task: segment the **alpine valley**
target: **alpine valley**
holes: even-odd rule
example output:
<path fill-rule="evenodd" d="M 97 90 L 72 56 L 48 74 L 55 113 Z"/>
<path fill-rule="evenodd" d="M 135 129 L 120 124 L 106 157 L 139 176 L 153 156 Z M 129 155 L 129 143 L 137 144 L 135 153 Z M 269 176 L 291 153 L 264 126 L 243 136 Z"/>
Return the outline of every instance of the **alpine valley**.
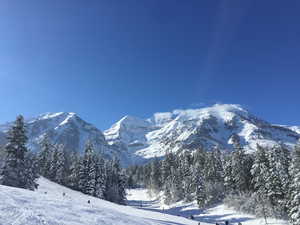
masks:
<path fill-rule="evenodd" d="M 212 106 L 198 109 L 176 110 L 172 112 L 156 113 L 150 118 L 146 119 L 142 119 L 130 116 L 126 116 L 116 123 L 109 129 L 102 132 L 91 124 L 81 119 L 77 114 L 64 112 L 43 114 L 35 118 L 27 119 L 26 122 L 28 140 L 28 147 L 34 151 L 38 151 L 40 142 L 46 137 L 53 143 L 59 144 L 63 144 L 67 150 L 77 152 L 83 152 L 85 143 L 89 140 L 95 147 L 99 151 L 106 157 L 111 158 L 114 156 L 118 157 L 124 166 L 136 164 L 142 164 L 155 157 L 163 157 L 166 151 L 172 151 L 174 152 L 187 150 L 192 151 L 201 148 L 210 150 L 217 146 L 224 151 L 231 151 L 236 141 L 249 152 L 253 152 L 257 144 L 264 146 L 272 146 L 280 144 L 284 144 L 289 148 L 293 148 L 300 138 L 300 127 L 292 126 L 274 125 L 256 117 L 238 105 L 226 104 L 217 104 Z M 6 141 L 5 137 L 11 124 L 0 125 L 0 147 L 4 145 Z"/>

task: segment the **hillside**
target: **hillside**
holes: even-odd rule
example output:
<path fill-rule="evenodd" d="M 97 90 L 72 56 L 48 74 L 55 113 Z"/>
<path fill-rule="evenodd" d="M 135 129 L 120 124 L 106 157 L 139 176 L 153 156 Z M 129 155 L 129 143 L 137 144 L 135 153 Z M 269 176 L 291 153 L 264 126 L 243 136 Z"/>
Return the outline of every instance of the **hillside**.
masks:
<path fill-rule="evenodd" d="M 44 178 L 40 178 L 38 183 L 40 185 L 38 190 L 34 192 L 22 189 L 14 188 L 0 185 L 0 225 L 76 225 L 137 225 L 163 225 L 167 224 L 171 225 L 198 224 L 194 221 L 180 217 L 169 215 L 165 215 L 158 212 L 153 212 L 141 210 L 128 206 L 123 206 L 115 204 L 80 193 L 54 183 Z M 87 203 L 90 199 L 90 204 Z M 64 192 L 66 195 L 62 196 Z"/>

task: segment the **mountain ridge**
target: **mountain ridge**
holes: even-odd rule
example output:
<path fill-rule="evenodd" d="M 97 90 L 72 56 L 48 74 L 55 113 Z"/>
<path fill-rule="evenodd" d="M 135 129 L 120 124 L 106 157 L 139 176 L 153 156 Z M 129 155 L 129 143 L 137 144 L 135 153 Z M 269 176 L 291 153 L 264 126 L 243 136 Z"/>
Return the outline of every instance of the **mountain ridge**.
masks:
<path fill-rule="evenodd" d="M 237 141 L 249 152 L 254 151 L 257 144 L 271 146 L 278 144 L 284 144 L 291 149 L 298 141 L 300 137 L 300 127 L 296 126 L 292 126 L 274 125 L 256 117 L 238 105 L 228 104 L 217 104 L 210 107 L 206 107 L 197 109 L 177 110 L 170 112 L 162 112 L 153 114 L 153 116 L 147 119 L 141 119 L 137 117 L 126 115 L 114 124 L 108 129 L 103 132 L 93 125 L 80 118 L 76 113 L 72 112 L 44 113 L 34 118 L 26 119 L 27 132 L 29 139 L 28 146 L 34 151 L 38 151 L 40 142 L 47 136 L 52 143 L 64 144 L 65 148 L 71 151 L 82 153 L 84 150 L 85 141 L 90 140 L 98 151 L 106 156 L 111 158 L 115 156 L 119 158 L 123 165 L 140 164 L 154 157 L 162 157 L 167 150 L 175 151 L 182 150 L 188 150 L 193 151 L 199 148 L 211 149 L 217 146 L 225 151 L 231 151 L 234 145 L 233 141 Z M 5 135 L 11 124 L 10 122 L 0 126 L 0 146 L 5 144 Z"/>

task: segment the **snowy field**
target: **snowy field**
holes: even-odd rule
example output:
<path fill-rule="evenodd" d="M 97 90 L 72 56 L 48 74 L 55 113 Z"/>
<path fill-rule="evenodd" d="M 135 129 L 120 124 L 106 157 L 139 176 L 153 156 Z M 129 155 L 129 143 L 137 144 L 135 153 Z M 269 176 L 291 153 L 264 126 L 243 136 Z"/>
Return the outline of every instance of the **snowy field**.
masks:
<path fill-rule="evenodd" d="M 193 215 L 196 221 L 200 222 L 201 225 L 206 224 L 214 224 L 218 223 L 221 225 L 225 224 L 225 221 L 228 220 L 231 225 L 237 225 L 240 221 L 244 225 L 264 225 L 265 223 L 264 219 L 258 219 L 251 215 L 248 215 L 236 212 L 237 211 L 227 208 L 223 203 L 203 211 L 199 210 L 196 203 L 187 203 L 179 202 L 175 204 L 168 206 L 163 204 L 154 198 L 149 197 L 146 189 L 132 189 L 127 191 L 128 195 L 128 204 L 133 206 L 137 208 L 140 208 L 154 212 L 159 212 L 170 215 L 176 215 L 187 218 Z M 268 218 L 267 222 L 270 225 L 289 225 L 286 221 L 281 220 L 277 220 Z"/>
<path fill-rule="evenodd" d="M 122 206 L 99 199 L 88 196 L 59 185 L 40 177 L 39 182 L 39 189 L 34 192 L 22 189 L 8 187 L 0 185 L 0 225 L 171 225 L 198 224 L 197 222 L 176 216 L 163 214 L 159 212 L 152 212 L 148 210 L 142 210 L 129 206 Z M 66 193 L 65 197 L 62 193 Z M 90 199 L 90 204 L 87 203 Z"/>

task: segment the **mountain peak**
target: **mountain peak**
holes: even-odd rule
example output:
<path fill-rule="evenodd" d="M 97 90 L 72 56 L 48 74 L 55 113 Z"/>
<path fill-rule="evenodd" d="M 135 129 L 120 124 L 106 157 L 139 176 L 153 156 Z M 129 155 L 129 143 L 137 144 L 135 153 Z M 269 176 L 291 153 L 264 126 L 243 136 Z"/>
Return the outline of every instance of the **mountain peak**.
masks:
<path fill-rule="evenodd" d="M 39 119 L 48 119 L 60 117 L 71 117 L 76 116 L 76 113 L 72 112 L 57 112 L 53 113 L 51 112 L 47 112 L 49 113 L 44 113 L 39 115 L 38 118 Z"/>

